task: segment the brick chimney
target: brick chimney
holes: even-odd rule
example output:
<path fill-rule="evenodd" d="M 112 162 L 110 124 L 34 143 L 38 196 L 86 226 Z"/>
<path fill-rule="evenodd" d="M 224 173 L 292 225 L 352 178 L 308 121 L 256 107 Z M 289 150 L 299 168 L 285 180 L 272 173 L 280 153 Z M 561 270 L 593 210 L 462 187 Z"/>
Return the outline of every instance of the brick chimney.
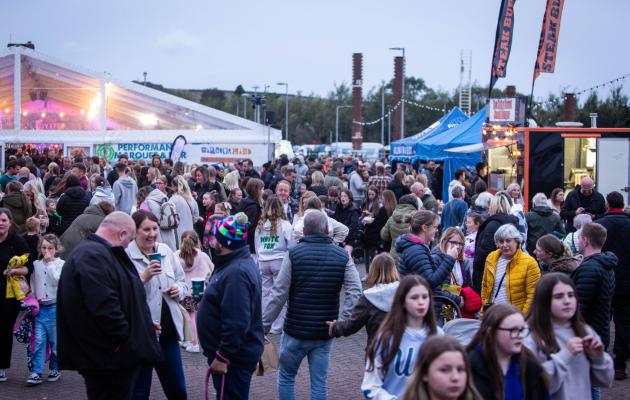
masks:
<path fill-rule="evenodd" d="M 576 101 L 575 94 L 571 93 L 565 93 L 564 98 L 563 118 L 563 122 L 576 122 Z"/>

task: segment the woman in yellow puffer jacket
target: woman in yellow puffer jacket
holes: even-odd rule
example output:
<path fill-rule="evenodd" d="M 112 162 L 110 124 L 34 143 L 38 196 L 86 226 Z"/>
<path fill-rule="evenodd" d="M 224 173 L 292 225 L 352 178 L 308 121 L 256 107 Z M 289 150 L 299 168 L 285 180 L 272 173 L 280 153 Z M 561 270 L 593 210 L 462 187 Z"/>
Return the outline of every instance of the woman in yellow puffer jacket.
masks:
<path fill-rule="evenodd" d="M 481 290 L 481 296 L 484 304 L 493 304 L 506 303 L 511 304 L 520 309 L 526 315 L 533 299 L 536 284 L 541 276 L 541 271 L 535 259 L 521 250 L 522 238 L 517 228 L 510 224 L 502 225 L 496 232 L 494 238 L 498 249 L 490 253 L 486 258 Z"/>

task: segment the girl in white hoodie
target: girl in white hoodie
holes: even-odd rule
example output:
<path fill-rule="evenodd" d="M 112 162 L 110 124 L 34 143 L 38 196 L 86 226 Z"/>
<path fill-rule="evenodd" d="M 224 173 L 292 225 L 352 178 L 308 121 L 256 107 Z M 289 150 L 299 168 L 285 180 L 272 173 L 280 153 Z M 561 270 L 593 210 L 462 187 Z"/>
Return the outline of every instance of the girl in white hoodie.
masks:
<path fill-rule="evenodd" d="M 612 358 L 605 350 L 601 340 L 594 330 L 584 322 L 577 305 L 577 295 L 575 286 L 571 279 L 562 273 L 550 273 L 543 276 L 537 284 L 533 301 L 527 320 L 531 334 L 525 338 L 524 345 L 533 352 L 546 371 L 549 378 L 549 391 L 553 400 L 591 400 L 591 386 L 612 386 L 614 371 Z"/>
<path fill-rule="evenodd" d="M 38 248 L 41 258 L 33 262 L 33 271 L 30 280 L 32 294 L 38 301 L 40 308 L 39 312 L 35 319 L 35 340 L 33 358 L 33 367 L 26 384 L 33 385 L 39 385 L 42 381 L 40 377 L 44 368 L 47 344 L 50 344 L 51 351 L 47 381 L 57 381 L 60 376 L 57 360 L 56 343 L 56 308 L 57 288 L 64 261 L 56 256 L 61 250 L 61 244 L 59 238 L 53 234 L 46 234 L 40 240 Z"/>
<path fill-rule="evenodd" d="M 292 237 L 292 227 L 287 218 L 284 212 L 283 204 L 279 198 L 275 196 L 270 196 L 265 203 L 262 214 L 255 232 L 255 247 L 258 263 L 262 278 L 262 306 L 264 310 L 270 299 L 271 290 L 278 275 L 284 258 L 288 255 L 288 247 L 294 244 Z M 280 333 L 282 329 L 286 312 L 286 304 L 272 325 L 270 332 L 273 334 Z"/>
<path fill-rule="evenodd" d="M 349 336 L 357 332 L 365 326 L 368 336 L 367 346 L 371 343 L 380 325 L 390 310 L 394 296 L 399 284 L 400 277 L 393 258 L 387 253 L 380 253 L 374 257 L 370 266 L 366 284 L 367 289 L 363 293 L 354 307 L 350 318 L 343 320 L 327 321 L 329 328 L 329 335 L 332 337 Z"/>
<path fill-rule="evenodd" d="M 379 329 L 376 337 L 368 346 L 366 368 L 361 386 L 365 398 L 379 400 L 395 400 L 401 398 L 416 364 L 417 358 L 423 344 L 429 336 L 443 333 L 436 323 L 430 285 L 425 279 L 418 275 L 412 274 L 402 278 L 397 289 L 389 312 Z"/>

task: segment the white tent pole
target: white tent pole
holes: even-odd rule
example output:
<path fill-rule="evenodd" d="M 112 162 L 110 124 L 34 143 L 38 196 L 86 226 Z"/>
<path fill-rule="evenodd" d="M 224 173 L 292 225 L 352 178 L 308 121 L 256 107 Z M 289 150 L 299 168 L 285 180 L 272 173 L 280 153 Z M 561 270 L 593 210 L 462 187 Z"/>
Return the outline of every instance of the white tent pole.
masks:
<path fill-rule="evenodd" d="M 21 129 L 21 51 L 19 46 L 12 47 L 15 51 L 14 56 L 14 127 L 13 129 L 17 130 Z"/>

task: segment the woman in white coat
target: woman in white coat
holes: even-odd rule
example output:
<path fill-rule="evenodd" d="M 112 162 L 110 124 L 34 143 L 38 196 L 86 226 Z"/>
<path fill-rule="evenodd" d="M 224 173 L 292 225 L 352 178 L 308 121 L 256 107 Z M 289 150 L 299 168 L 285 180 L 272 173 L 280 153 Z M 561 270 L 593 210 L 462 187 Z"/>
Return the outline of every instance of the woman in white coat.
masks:
<path fill-rule="evenodd" d="M 175 206 L 180 219 L 178 227 L 176 229 L 178 248 L 181 246 L 183 232 L 194 230 L 194 225 L 200 218 L 198 205 L 191 192 L 186 180 L 183 176 L 176 176 L 173 180 L 172 187 L 174 192 L 170 200 Z"/>
<path fill-rule="evenodd" d="M 160 327 L 159 341 L 163 355 L 163 361 L 142 368 L 134 390 L 133 399 L 148 399 L 150 395 L 153 368 L 155 368 L 167 399 L 186 399 L 187 393 L 180 350 L 178 341 L 183 340 L 183 317 L 178 304 L 188 293 L 184 272 L 179 260 L 167 245 L 157 242 L 159 234 L 159 226 L 157 218 L 150 212 L 141 210 L 134 213 L 132 217 L 136 226 L 136 237 L 129 245 L 126 251 L 134 265 L 145 287 L 147 301 L 152 320 Z"/>

